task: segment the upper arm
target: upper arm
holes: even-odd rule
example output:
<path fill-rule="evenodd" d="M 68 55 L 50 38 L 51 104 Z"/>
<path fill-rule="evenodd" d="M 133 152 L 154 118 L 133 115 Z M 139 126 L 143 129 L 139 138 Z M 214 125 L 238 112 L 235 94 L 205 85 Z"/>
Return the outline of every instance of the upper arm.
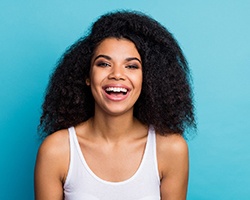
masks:
<path fill-rule="evenodd" d="M 37 157 L 35 169 L 35 200 L 63 200 L 63 180 L 67 172 L 67 169 L 69 157 L 67 139 L 62 137 L 57 134 L 53 135 L 53 134 L 46 139 L 41 145 L 38 152 Z"/>
<path fill-rule="evenodd" d="M 158 150 L 158 160 L 159 168 L 161 176 L 161 200 L 185 200 L 187 191 L 188 181 L 189 162 L 188 159 L 188 148 L 185 140 L 181 136 L 177 135 L 167 137 L 161 141 Z"/>

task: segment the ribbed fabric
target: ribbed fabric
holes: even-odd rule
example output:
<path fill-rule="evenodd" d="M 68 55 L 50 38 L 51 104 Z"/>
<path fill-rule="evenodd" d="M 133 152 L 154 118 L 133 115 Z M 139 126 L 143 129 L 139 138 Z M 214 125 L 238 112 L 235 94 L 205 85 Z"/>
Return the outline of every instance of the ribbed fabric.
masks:
<path fill-rule="evenodd" d="M 64 192 L 65 200 L 160 200 L 160 182 L 157 164 L 156 151 L 156 146 L 155 131 L 151 125 L 148 132 L 147 143 L 145 149 L 142 161 L 138 169 L 134 175 L 130 178 L 124 181 L 120 182 L 111 182 L 103 180 L 95 175 L 89 167 L 86 162 L 80 148 L 74 127 L 69 128 L 70 148 L 70 162 L 68 174 L 64 186 Z"/>

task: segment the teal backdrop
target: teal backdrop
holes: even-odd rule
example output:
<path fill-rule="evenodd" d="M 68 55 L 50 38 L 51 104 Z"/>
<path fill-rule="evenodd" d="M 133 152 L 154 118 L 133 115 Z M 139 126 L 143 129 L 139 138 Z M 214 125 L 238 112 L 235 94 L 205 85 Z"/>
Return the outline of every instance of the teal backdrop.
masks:
<path fill-rule="evenodd" d="M 197 136 L 188 142 L 190 151 L 190 174 L 188 194 L 188 200 L 250 200 L 250 65 L 250 0 L 212 0 L 208 1 L 190 0 L 177 0 L 173 1 L 163 0 L 94 0 L 90 1 L 78 0 L 46 0 L 40 1 L 24 0 L 20 1 L 8 0 L 0 0 L 0 162 L 0 200 L 25 200 L 34 199 L 33 184 L 33 177 L 36 154 L 40 143 L 37 133 L 37 128 L 44 92 L 50 75 L 56 63 L 64 51 L 73 43 L 86 32 L 92 22 L 99 16 L 109 11 L 120 9 L 129 9 L 142 11 L 156 19 L 168 28 L 178 40 L 188 60 L 192 70 L 198 127 Z"/>

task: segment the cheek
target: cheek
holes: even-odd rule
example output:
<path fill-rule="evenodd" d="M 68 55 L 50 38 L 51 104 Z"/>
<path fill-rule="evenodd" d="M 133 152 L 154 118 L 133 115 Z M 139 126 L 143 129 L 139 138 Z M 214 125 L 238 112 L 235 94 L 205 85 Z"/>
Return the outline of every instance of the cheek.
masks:
<path fill-rule="evenodd" d="M 134 83 L 137 87 L 141 87 L 142 85 L 143 79 L 142 72 L 141 74 L 137 74 L 137 75 L 133 77 L 133 81 Z"/>
<path fill-rule="evenodd" d="M 98 70 L 93 70 L 92 72 L 91 70 L 90 77 L 91 85 L 94 86 L 98 85 L 98 83 L 100 83 L 102 79 L 102 74 L 97 71 Z"/>
<path fill-rule="evenodd" d="M 92 94 L 95 98 L 96 95 L 100 95 L 100 94 L 102 83 L 105 78 L 105 74 L 101 72 L 98 70 L 93 70 L 92 72 L 91 70 L 90 77 L 90 85 Z"/>

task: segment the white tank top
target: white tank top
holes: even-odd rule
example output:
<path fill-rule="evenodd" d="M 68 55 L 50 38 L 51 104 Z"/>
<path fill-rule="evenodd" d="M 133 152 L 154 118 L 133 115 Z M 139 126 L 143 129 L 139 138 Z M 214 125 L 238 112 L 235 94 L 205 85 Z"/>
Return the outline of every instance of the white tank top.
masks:
<path fill-rule="evenodd" d="M 143 158 L 139 167 L 135 174 L 127 180 L 119 182 L 112 182 L 106 181 L 102 179 L 95 175 L 86 162 L 80 148 L 74 127 L 69 128 L 70 152 L 70 162 L 68 174 L 64 186 L 64 199 L 67 200 L 160 200 L 160 180 L 158 170 L 156 154 L 156 146 L 155 131 L 151 125 L 148 132 L 147 141 L 144 153 Z"/>

